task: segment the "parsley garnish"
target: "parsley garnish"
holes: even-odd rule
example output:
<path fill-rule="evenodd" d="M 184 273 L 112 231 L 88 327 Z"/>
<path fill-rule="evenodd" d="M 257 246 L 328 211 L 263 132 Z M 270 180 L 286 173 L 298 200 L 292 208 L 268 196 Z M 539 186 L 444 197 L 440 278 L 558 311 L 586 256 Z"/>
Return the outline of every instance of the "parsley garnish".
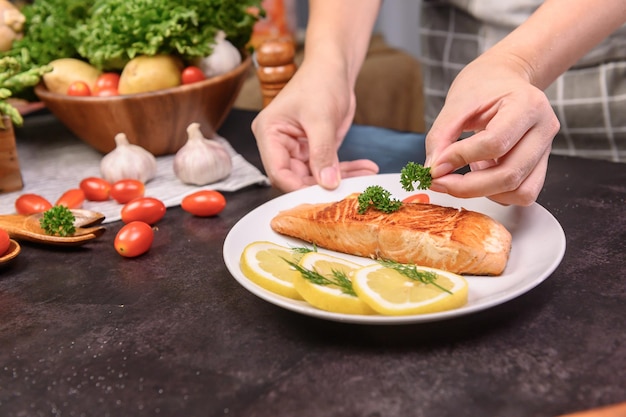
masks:
<path fill-rule="evenodd" d="M 384 266 L 395 270 L 412 280 L 421 282 L 421 283 L 433 285 L 445 292 L 452 294 L 452 292 L 436 283 L 437 275 L 435 272 L 429 271 L 418 270 L 415 265 L 407 264 L 402 264 L 394 261 L 386 260 L 380 260 L 379 263 Z"/>
<path fill-rule="evenodd" d="M 398 210 L 402 206 L 402 202 L 396 199 L 392 199 L 389 191 L 377 185 L 367 187 L 365 191 L 359 195 L 358 200 L 359 205 L 358 210 L 358 214 L 363 214 L 372 206 L 376 209 L 386 213 L 390 213 Z M 413 191 L 416 189 L 428 189 L 431 185 L 432 181 L 432 177 L 430 173 L 430 168 L 414 162 L 409 162 L 401 171 L 400 183 L 405 191 Z M 416 181 L 418 183 L 417 187 L 413 186 Z"/>
<path fill-rule="evenodd" d="M 352 287 L 352 283 L 346 274 L 342 271 L 332 270 L 332 276 L 328 277 L 321 274 L 316 271 L 307 269 L 292 261 L 285 259 L 288 264 L 301 273 L 303 277 L 314 284 L 323 286 L 334 285 L 340 288 L 342 293 L 356 297 L 357 295 Z"/>
<path fill-rule="evenodd" d="M 430 188 L 432 181 L 432 177 L 430 171 L 430 167 L 424 167 L 423 165 L 413 162 L 409 162 L 401 171 L 401 177 L 400 181 L 403 188 L 405 191 L 424 190 Z M 419 184 L 414 187 L 415 181 Z"/>
<path fill-rule="evenodd" d="M 73 235 L 76 230 L 74 225 L 75 217 L 73 213 L 66 207 L 61 205 L 59 206 L 55 206 L 44 212 L 43 216 L 40 220 L 40 225 L 47 235 L 58 235 L 64 237 Z"/>
<path fill-rule="evenodd" d="M 358 196 L 358 200 L 359 206 L 358 210 L 359 214 L 364 214 L 370 206 L 372 206 L 377 209 L 386 213 L 390 213 L 398 210 L 402 204 L 399 200 L 390 198 L 391 193 L 387 190 L 380 186 L 376 185 L 367 187 L 365 191 Z"/>

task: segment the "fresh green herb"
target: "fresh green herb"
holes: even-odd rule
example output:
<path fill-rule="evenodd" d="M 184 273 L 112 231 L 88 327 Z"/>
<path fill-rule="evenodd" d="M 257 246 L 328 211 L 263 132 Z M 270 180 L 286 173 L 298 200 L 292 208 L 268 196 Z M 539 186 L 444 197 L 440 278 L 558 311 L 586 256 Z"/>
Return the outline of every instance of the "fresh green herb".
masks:
<path fill-rule="evenodd" d="M 303 278 L 313 283 L 313 284 L 325 286 L 332 285 L 337 286 L 345 294 L 353 296 L 357 296 L 353 288 L 352 283 L 346 274 L 342 271 L 332 270 L 332 276 L 328 277 L 321 274 L 316 271 L 307 269 L 292 261 L 285 259 L 286 262 L 295 269 L 302 274 Z"/>
<path fill-rule="evenodd" d="M 301 254 L 303 255 L 310 252 L 317 252 L 317 246 L 314 244 L 312 248 L 306 247 L 305 246 L 299 247 L 291 247 L 292 252 L 296 253 L 297 254 Z"/>
<path fill-rule="evenodd" d="M 367 187 L 365 191 L 359 195 L 358 200 L 359 206 L 358 210 L 359 214 L 364 214 L 368 209 L 371 206 L 385 213 L 390 213 L 399 209 L 402 203 L 399 200 L 390 198 L 391 193 L 387 190 L 380 186 L 375 185 Z"/>
<path fill-rule="evenodd" d="M 58 235 L 63 237 L 73 235 L 76 230 L 74 225 L 75 217 L 73 213 L 66 206 L 58 205 L 60 206 L 55 206 L 43 213 L 43 216 L 40 220 L 40 227 L 49 235 Z"/>
<path fill-rule="evenodd" d="M 365 191 L 359 195 L 358 200 L 359 205 L 358 210 L 358 214 L 364 214 L 371 206 L 383 212 L 388 213 L 396 211 L 402 206 L 402 202 L 396 199 L 392 199 L 389 191 L 380 186 L 376 185 L 367 187 Z M 432 181 L 432 177 L 430 173 L 430 168 L 410 161 L 401 171 L 400 183 L 405 191 L 415 191 L 414 183 L 418 182 L 417 189 L 428 189 L 431 185 Z"/>
<path fill-rule="evenodd" d="M 424 167 L 423 165 L 413 162 L 409 162 L 401 171 L 401 177 L 400 181 L 403 188 L 405 191 L 424 190 L 430 188 L 432 181 L 432 177 L 430 171 L 430 167 Z M 418 182 L 418 186 L 414 186 L 414 182 Z"/>
<path fill-rule="evenodd" d="M 379 263 L 384 266 L 395 270 L 412 280 L 421 282 L 422 283 L 432 285 L 447 293 L 452 294 L 452 292 L 436 283 L 437 275 L 435 272 L 429 271 L 418 270 L 415 265 L 403 264 L 394 261 L 386 260 L 380 260 Z"/>

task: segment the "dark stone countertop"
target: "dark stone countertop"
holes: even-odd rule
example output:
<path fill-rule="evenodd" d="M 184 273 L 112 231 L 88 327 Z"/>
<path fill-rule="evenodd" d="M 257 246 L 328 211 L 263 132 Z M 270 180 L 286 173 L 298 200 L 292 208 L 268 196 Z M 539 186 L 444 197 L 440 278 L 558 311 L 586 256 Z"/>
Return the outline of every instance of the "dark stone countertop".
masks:
<path fill-rule="evenodd" d="M 280 194 L 272 188 L 254 186 L 226 195 L 228 205 L 222 214 L 210 219 L 193 218 L 178 207 L 169 209 L 159 225 L 153 248 L 141 258 L 125 259 L 115 253 L 112 242 L 122 223 L 110 223 L 103 237 L 78 249 L 57 249 L 24 243 L 19 257 L 0 270 L 0 416 L 300 416 L 549 417 L 626 400 L 626 215 L 626 164 L 554 156 L 551 161 L 546 184 L 539 200 L 562 224 L 568 241 L 565 257 L 552 276 L 531 291 L 511 301 L 479 313 L 440 322 L 397 326 L 370 326 L 329 322 L 288 311 L 255 297 L 234 280 L 223 263 L 222 246 L 227 232 L 250 210 Z M 261 166 L 249 125 L 255 113 L 234 110 L 220 131 L 247 160 Z M 40 134 L 23 128 L 18 135 Z M 384 165 L 383 171 L 395 171 L 398 166 Z"/>

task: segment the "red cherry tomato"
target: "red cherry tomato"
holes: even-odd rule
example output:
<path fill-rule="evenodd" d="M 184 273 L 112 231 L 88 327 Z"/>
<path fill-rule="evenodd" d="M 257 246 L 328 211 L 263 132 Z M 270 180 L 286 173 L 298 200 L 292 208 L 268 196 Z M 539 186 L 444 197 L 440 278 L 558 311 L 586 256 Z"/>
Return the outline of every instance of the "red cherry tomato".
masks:
<path fill-rule="evenodd" d="M 62 194 L 56 202 L 55 206 L 63 205 L 70 209 L 76 209 L 81 208 L 85 200 L 85 194 L 83 190 L 79 188 L 75 189 L 71 189 Z"/>
<path fill-rule="evenodd" d="M 121 210 L 121 218 L 124 223 L 129 223 L 135 221 L 142 221 L 151 225 L 156 223 L 164 217 L 166 210 L 166 205 L 161 201 L 152 197 L 140 197 L 128 202 Z"/>
<path fill-rule="evenodd" d="M 71 96 L 91 96 L 91 92 L 90 88 L 87 83 L 86 83 L 82 81 L 75 81 L 70 84 L 67 91 L 67 94 Z"/>
<path fill-rule="evenodd" d="M 105 72 L 98 77 L 95 83 L 93 95 L 102 96 L 101 92 L 105 90 L 112 90 L 117 91 L 119 85 L 120 75 L 116 73 L 112 72 Z"/>
<path fill-rule="evenodd" d="M 87 200 L 92 201 L 104 201 L 108 200 L 110 196 L 111 184 L 107 181 L 101 178 L 97 177 L 89 177 L 84 179 L 80 183 L 79 188 L 83 191 Z"/>
<path fill-rule="evenodd" d="M 31 214 L 44 212 L 51 208 L 52 208 L 52 204 L 42 196 L 35 194 L 23 194 L 16 199 L 15 203 L 15 207 L 18 214 L 30 215 Z"/>
<path fill-rule="evenodd" d="M 201 190 L 184 197 L 181 203 L 181 207 L 186 211 L 196 216 L 203 217 L 213 216 L 218 214 L 226 207 L 226 201 L 224 196 L 217 191 L 211 190 Z"/>
<path fill-rule="evenodd" d="M 201 81 L 206 79 L 206 76 L 200 68 L 196 66 L 189 66 L 184 68 L 181 75 L 182 83 L 185 84 L 189 84 Z"/>
<path fill-rule="evenodd" d="M 2 256 L 6 253 L 9 248 L 10 244 L 10 237 L 8 234 L 4 229 L 0 229 L 0 256 Z"/>
<path fill-rule="evenodd" d="M 424 193 L 419 193 L 410 196 L 401 201 L 404 203 L 426 203 L 426 204 L 430 203 L 430 199 L 428 195 Z"/>
<path fill-rule="evenodd" d="M 150 225 L 141 221 L 133 221 L 123 226 L 119 231 L 115 238 L 114 243 L 115 250 L 122 256 L 127 257 L 136 257 L 148 251 L 153 243 L 154 235 L 154 231 Z"/>
<path fill-rule="evenodd" d="M 94 96 L 103 97 L 117 96 L 119 93 L 117 88 L 111 88 L 104 88 L 97 91 L 93 93 Z"/>
<path fill-rule="evenodd" d="M 132 179 L 123 179 L 116 182 L 112 184 L 110 192 L 110 196 L 119 203 L 123 204 L 127 203 L 136 198 L 144 196 L 145 188 L 144 183 L 138 180 Z"/>

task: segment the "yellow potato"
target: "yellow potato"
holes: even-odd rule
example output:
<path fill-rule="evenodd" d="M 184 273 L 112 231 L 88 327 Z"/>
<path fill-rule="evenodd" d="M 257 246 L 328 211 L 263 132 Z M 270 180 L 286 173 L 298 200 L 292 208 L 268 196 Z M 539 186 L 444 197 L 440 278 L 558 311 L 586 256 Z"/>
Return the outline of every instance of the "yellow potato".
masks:
<path fill-rule="evenodd" d="M 70 84 L 77 81 L 84 81 L 93 92 L 95 84 L 98 77 L 101 73 L 97 68 L 84 61 L 72 58 L 60 58 L 49 63 L 53 67 L 52 71 L 43 75 L 43 81 L 48 90 L 55 93 L 66 94 Z"/>
<path fill-rule="evenodd" d="M 176 57 L 166 55 L 144 56 L 137 56 L 127 63 L 121 74 L 118 89 L 119 94 L 131 94 L 159 90 L 167 88 L 175 87 L 181 84 L 181 80 L 182 62 Z"/>

